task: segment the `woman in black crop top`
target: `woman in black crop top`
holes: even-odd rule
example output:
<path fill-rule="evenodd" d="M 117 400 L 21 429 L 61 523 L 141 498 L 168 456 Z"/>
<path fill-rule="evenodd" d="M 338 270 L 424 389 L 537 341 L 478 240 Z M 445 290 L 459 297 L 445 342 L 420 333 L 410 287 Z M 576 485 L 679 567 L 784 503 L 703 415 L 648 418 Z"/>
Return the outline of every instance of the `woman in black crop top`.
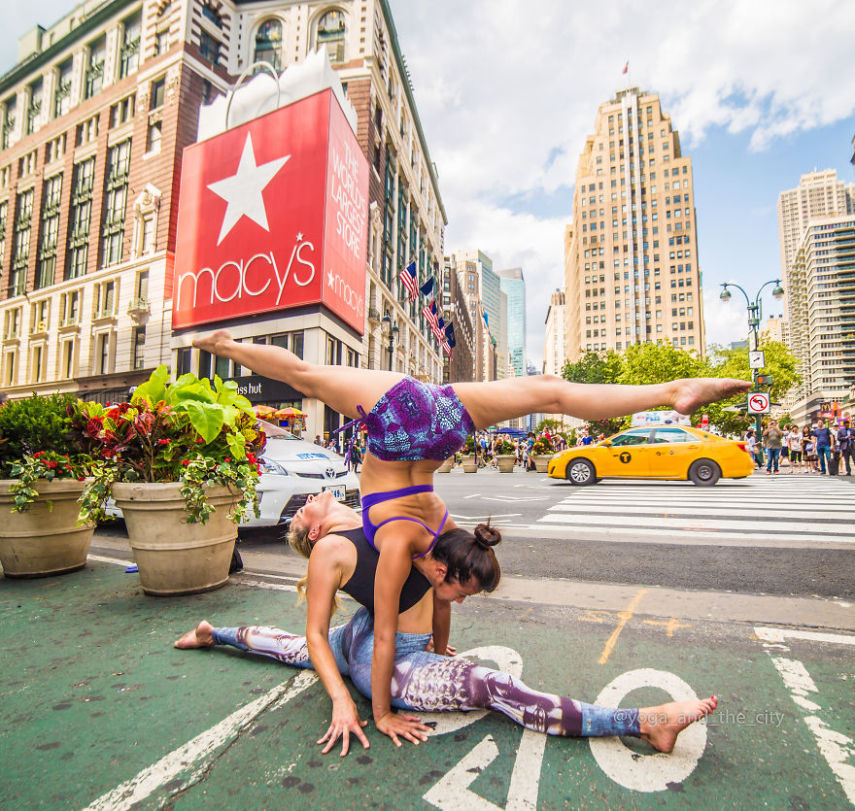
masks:
<path fill-rule="evenodd" d="M 478 591 L 473 577 L 464 588 L 450 571 L 461 564 L 452 545 L 449 549 L 439 546 L 408 583 L 406 602 L 402 604 L 395 647 L 391 704 L 399 709 L 420 711 L 490 709 L 500 712 L 527 728 L 552 735 L 573 736 L 629 735 L 643 738 L 661 751 L 671 751 L 681 730 L 716 707 L 716 697 L 634 710 L 602 708 L 569 698 L 535 691 L 511 675 L 467 661 L 427 652 L 435 605 L 458 601 Z M 308 609 L 306 637 L 267 627 L 215 628 L 204 621 L 174 644 L 181 649 L 226 644 L 297 667 L 314 667 L 333 703 L 331 722 L 322 739 L 325 754 L 342 738 L 342 756 L 346 755 L 352 734 L 368 749 L 363 722 L 341 676 L 347 675 L 364 696 L 371 697 L 371 673 L 374 638 L 372 613 L 364 605 L 349 622 L 330 631 L 329 624 L 338 587 L 368 602 L 377 556 L 365 541 L 357 514 L 341 504 L 327 510 L 324 522 L 292 535 L 292 546 L 309 557 L 307 601 Z M 429 728 L 414 716 L 397 713 L 410 723 L 401 736 L 415 743 L 426 740 Z"/>

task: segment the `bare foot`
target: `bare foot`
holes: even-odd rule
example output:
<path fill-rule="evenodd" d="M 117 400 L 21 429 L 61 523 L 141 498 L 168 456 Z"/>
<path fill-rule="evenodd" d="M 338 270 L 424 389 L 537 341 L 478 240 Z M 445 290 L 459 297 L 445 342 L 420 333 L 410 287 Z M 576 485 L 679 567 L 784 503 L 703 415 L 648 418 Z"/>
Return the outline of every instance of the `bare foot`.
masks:
<path fill-rule="evenodd" d="M 194 630 L 189 631 L 174 643 L 174 648 L 185 649 L 208 647 L 213 646 L 214 643 L 212 635 L 213 626 L 209 622 L 202 620 Z"/>
<path fill-rule="evenodd" d="M 689 414 L 706 404 L 731 397 L 731 396 L 749 391 L 753 385 L 750 381 L 728 378 L 691 378 L 674 381 L 675 391 L 673 402 L 674 409 L 682 414 Z"/>
<path fill-rule="evenodd" d="M 202 336 L 194 339 L 193 346 L 209 352 L 212 354 L 218 354 L 218 346 L 227 341 L 232 341 L 232 334 L 227 330 L 218 330 L 210 334 Z"/>
<path fill-rule="evenodd" d="M 718 700 L 715 695 L 707 699 L 668 703 L 654 707 L 643 708 L 639 710 L 639 717 L 641 737 L 659 751 L 669 753 L 673 750 L 679 733 L 692 723 L 707 715 L 717 707 Z"/>

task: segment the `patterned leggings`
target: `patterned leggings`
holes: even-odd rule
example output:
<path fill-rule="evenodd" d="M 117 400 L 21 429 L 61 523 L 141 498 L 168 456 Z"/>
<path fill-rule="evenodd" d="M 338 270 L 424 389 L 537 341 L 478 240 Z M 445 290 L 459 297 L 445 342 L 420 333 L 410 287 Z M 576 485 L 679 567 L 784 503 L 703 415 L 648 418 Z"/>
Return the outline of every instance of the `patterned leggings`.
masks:
<path fill-rule="evenodd" d="M 466 661 L 424 651 L 431 635 L 398 633 L 392 685 L 392 704 L 397 708 L 416 711 L 452 711 L 488 709 L 503 713 L 517 723 L 535 731 L 558 736 L 591 736 L 640 735 L 638 710 L 603 708 L 568 698 L 533 690 L 509 674 Z M 370 698 L 370 672 L 374 639 L 372 618 L 365 608 L 361 608 L 347 624 L 331 629 L 329 641 L 341 675 L 349 676 L 362 695 Z M 274 628 L 252 626 L 233 628 L 215 628 L 213 632 L 214 644 L 229 645 L 297 667 L 311 668 L 306 639 Z"/>

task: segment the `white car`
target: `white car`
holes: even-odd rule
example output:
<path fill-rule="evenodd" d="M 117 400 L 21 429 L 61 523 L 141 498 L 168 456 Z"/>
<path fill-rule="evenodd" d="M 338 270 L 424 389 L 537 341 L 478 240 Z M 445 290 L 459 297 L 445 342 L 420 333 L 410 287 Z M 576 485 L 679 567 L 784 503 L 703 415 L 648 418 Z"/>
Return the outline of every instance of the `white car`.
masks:
<path fill-rule="evenodd" d="M 262 423 L 268 441 L 261 456 L 261 474 L 258 485 L 260 517 L 252 516 L 241 523 L 241 527 L 271 527 L 288 524 L 296 511 L 304 505 L 309 495 L 331 490 L 336 499 L 354 508 L 360 508 L 359 481 L 357 475 L 347 469 L 344 458 L 327 449 L 296 437 L 287 430 L 271 424 Z"/>

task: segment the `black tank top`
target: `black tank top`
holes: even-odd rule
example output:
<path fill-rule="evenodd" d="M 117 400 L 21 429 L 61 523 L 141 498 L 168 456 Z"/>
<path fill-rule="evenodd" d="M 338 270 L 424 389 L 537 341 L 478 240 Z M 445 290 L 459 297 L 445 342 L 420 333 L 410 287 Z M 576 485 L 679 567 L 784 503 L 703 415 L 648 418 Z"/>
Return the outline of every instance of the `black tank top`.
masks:
<path fill-rule="evenodd" d="M 362 527 L 350 530 L 338 531 L 335 534 L 345 537 L 353 543 L 357 552 L 357 563 L 352 576 L 340 589 L 374 614 L 374 590 L 376 570 L 379 555 L 367 542 Z M 417 604 L 431 587 L 428 581 L 416 568 L 412 568 L 402 588 L 398 613 L 402 613 Z"/>

